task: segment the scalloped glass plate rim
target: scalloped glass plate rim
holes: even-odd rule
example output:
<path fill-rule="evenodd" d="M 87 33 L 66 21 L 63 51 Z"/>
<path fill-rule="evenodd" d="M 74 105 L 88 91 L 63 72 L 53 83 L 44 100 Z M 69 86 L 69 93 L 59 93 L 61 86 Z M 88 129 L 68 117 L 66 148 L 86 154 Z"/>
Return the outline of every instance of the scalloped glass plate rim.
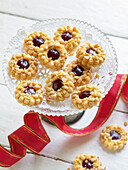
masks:
<path fill-rule="evenodd" d="M 27 27 L 23 27 L 17 31 L 17 32 L 16 36 L 12 37 L 10 41 L 9 40 L 9 45 L 7 49 L 4 51 L 5 55 L 4 53 L 4 57 L 7 52 L 10 45 L 11 47 L 11 44 L 12 40 L 16 38 L 18 34 L 19 34 L 25 29 L 31 29 L 33 26 L 33 28 L 37 26 L 37 25 L 44 24 L 42 25 L 47 24 L 49 24 L 55 22 L 67 22 L 65 21 L 70 22 L 74 22 L 86 25 L 87 27 L 91 27 L 91 29 L 95 30 L 93 31 L 97 31 L 100 35 L 102 35 L 109 45 L 110 46 L 114 56 L 115 62 L 115 71 L 112 78 L 111 83 L 104 94 L 103 94 L 102 98 L 105 97 L 105 96 L 108 92 L 112 86 L 115 80 L 117 73 L 118 66 L 118 62 L 116 53 L 115 48 L 114 48 L 112 43 L 108 37 L 99 29 L 93 25 L 86 23 L 88 22 L 77 20 L 79 19 L 63 18 L 54 18 L 50 19 L 39 21 L 34 24 L 31 25 Z M 5 73 L 6 71 L 4 67 L 2 69 L 5 82 L 8 88 L 11 93 L 12 94 L 11 90 L 10 90 L 8 82 L 6 78 Z M 54 114 L 57 116 L 63 115 L 63 113 L 64 111 L 58 110 L 57 109 L 54 111 L 60 114 Z M 47 110 L 45 114 L 49 115 L 53 115 L 50 112 L 55 112 L 49 108 L 47 108 Z M 76 114 L 78 113 L 70 112 L 66 112 L 69 110 L 65 110 L 65 115 L 71 115 Z M 27 107 L 32 110 L 35 108 L 36 109 L 35 107 L 29 108 L 31 107 Z M 2 64 L 4 65 L 4 59 Z M 47 111 L 49 110 L 49 114 Z M 44 111 L 46 109 L 45 107 Z M 79 110 L 78 111 L 79 113 Z"/>

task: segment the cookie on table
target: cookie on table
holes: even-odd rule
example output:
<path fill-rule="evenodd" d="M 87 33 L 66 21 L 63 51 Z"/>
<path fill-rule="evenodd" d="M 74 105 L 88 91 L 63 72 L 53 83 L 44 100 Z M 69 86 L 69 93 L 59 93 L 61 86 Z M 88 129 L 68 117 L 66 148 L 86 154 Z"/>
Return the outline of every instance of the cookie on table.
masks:
<path fill-rule="evenodd" d="M 34 57 L 27 54 L 22 53 L 22 54 L 13 55 L 11 59 L 8 64 L 8 68 L 9 72 L 10 75 L 18 80 L 29 80 L 36 76 L 36 74 L 38 70 L 38 64 Z"/>
<path fill-rule="evenodd" d="M 71 99 L 73 106 L 77 108 L 78 109 L 82 109 L 84 110 L 89 109 L 98 104 L 99 101 L 100 103 L 102 91 L 99 88 L 99 87 L 93 84 L 88 84 L 86 85 L 77 87 L 75 91 L 72 94 L 72 99 Z"/>
<path fill-rule="evenodd" d="M 85 66 L 82 66 L 81 63 L 80 63 L 77 61 L 72 61 L 71 63 L 67 64 L 64 70 L 65 71 L 71 76 L 69 77 L 72 77 L 74 85 L 75 85 L 75 87 L 87 84 L 89 84 L 91 79 L 92 79 L 92 69 Z"/>
<path fill-rule="evenodd" d="M 58 29 L 54 34 L 54 40 L 59 41 L 60 44 L 64 45 L 65 48 L 70 55 L 74 54 L 73 53 L 76 49 L 80 43 L 81 41 L 81 36 L 80 32 L 76 27 L 72 27 L 68 25 L 69 26 L 63 26 L 59 28 Z"/>
<path fill-rule="evenodd" d="M 49 39 L 50 41 L 50 38 L 47 34 L 40 32 L 35 31 L 34 33 L 30 33 L 24 40 L 24 48 L 27 53 L 37 58 L 38 56 L 38 50 L 39 50 L 41 45 L 44 45 Z"/>
<path fill-rule="evenodd" d="M 83 65 L 85 65 L 89 67 L 93 67 L 91 66 L 95 67 L 100 66 L 105 60 L 105 55 L 106 55 L 103 49 L 100 45 L 96 44 L 94 44 L 94 45 L 88 42 L 84 43 L 86 44 L 80 46 L 77 51 L 76 54 L 76 58 L 78 59 L 78 63 L 79 62 Z"/>
<path fill-rule="evenodd" d="M 122 149 L 126 144 L 128 139 L 127 135 L 128 133 L 122 128 L 118 125 L 110 125 L 108 126 L 104 129 L 102 131 L 100 135 L 100 139 L 104 146 L 108 148 L 110 150 L 114 150 L 114 151 Z"/>
<path fill-rule="evenodd" d="M 82 153 L 81 154 L 76 156 L 76 158 L 73 162 L 73 170 L 102 170 L 101 163 L 99 160 L 99 158 L 94 155 L 87 153 L 86 154 Z"/>
<path fill-rule="evenodd" d="M 49 68 L 53 70 L 58 70 L 62 68 L 65 63 L 65 62 L 67 58 L 67 52 L 64 47 L 64 46 L 59 43 L 60 42 L 54 41 L 47 41 L 47 43 L 46 43 L 42 46 L 41 47 L 38 54 L 38 58 L 40 61 L 41 65 L 43 65 L 47 68 Z"/>
<path fill-rule="evenodd" d="M 48 76 L 48 77 L 46 81 L 45 90 L 46 90 L 46 94 L 47 102 L 52 100 L 57 102 L 64 101 L 65 99 L 70 97 L 70 95 L 73 91 L 74 84 L 73 83 L 72 78 L 68 75 L 69 74 L 63 71 L 56 71 L 52 73 Z"/>
<path fill-rule="evenodd" d="M 36 106 L 40 104 L 41 104 L 42 101 L 44 97 L 44 92 L 42 88 L 42 85 L 39 83 L 37 83 L 33 81 L 23 81 L 18 84 L 20 85 L 17 85 L 15 92 L 15 97 L 19 103 L 21 103 L 23 105 L 27 105 L 31 107 L 32 106 Z"/>

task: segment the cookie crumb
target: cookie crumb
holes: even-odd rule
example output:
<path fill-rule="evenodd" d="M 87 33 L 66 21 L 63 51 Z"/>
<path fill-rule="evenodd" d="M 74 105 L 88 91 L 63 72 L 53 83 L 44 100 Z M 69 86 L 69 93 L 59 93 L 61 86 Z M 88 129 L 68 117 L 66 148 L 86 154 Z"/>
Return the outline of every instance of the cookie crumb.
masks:
<path fill-rule="evenodd" d="M 48 99 L 46 99 L 47 104 L 51 103 L 50 102 L 50 100 Z"/>
<path fill-rule="evenodd" d="M 69 53 L 70 56 L 73 56 L 75 54 L 73 53 Z"/>
<path fill-rule="evenodd" d="M 99 78 L 101 76 L 98 74 L 96 74 L 95 78 Z"/>
<path fill-rule="evenodd" d="M 70 168 L 69 168 L 66 170 L 70 170 Z"/>
<path fill-rule="evenodd" d="M 37 74 L 36 79 L 39 79 L 40 77 L 40 75 L 38 75 Z"/>
<path fill-rule="evenodd" d="M 128 125 L 127 122 L 124 122 L 124 126 L 127 126 Z"/>

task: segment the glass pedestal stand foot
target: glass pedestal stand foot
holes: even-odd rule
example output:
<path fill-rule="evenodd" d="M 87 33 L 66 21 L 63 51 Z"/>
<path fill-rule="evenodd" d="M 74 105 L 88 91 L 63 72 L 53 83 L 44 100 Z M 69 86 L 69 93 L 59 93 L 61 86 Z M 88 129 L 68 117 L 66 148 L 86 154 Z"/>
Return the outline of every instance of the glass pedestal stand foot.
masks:
<path fill-rule="evenodd" d="M 86 111 L 81 111 L 83 112 L 80 112 L 77 114 L 66 116 L 64 116 L 66 124 L 69 125 L 70 125 L 78 121 L 79 119 L 80 121 L 80 119 L 83 115 L 85 112 Z M 47 122 L 48 122 L 48 123 L 53 125 L 50 121 L 45 118 L 46 117 L 41 116 L 41 119 Z"/>

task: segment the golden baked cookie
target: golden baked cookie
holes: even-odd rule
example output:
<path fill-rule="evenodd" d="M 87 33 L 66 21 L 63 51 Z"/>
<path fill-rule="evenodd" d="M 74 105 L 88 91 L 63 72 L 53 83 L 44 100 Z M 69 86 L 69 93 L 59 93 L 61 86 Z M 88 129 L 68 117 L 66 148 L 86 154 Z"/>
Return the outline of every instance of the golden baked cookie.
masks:
<path fill-rule="evenodd" d="M 105 55 L 106 55 L 103 49 L 100 45 L 96 44 L 92 45 L 91 43 L 87 42 L 85 44 L 80 46 L 77 51 L 76 53 L 76 57 L 77 57 L 79 62 L 83 65 L 85 65 L 89 67 L 93 66 L 94 67 L 100 66 L 105 60 Z"/>
<path fill-rule="evenodd" d="M 41 47 L 39 51 L 38 56 L 39 59 L 41 64 L 44 65 L 45 65 L 46 68 L 49 68 L 53 70 L 58 70 L 62 68 L 65 63 L 65 62 L 67 58 L 67 52 L 64 47 L 64 46 L 59 43 L 60 42 L 54 41 L 49 41 L 42 46 Z"/>
<path fill-rule="evenodd" d="M 64 70 L 65 71 L 70 75 L 71 78 L 72 76 L 73 82 L 76 87 L 79 86 L 87 84 L 89 84 L 91 79 L 92 79 L 92 69 L 85 66 L 82 66 L 81 63 L 80 63 L 77 61 L 72 61 L 71 63 L 67 64 Z"/>
<path fill-rule="evenodd" d="M 29 80 L 36 76 L 36 74 L 38 70 L 38 64 L 35 58 L 34 57 L 27 54 L 22 53 L 22 54 L 13 55 L 11 59 L 8 64 L 8 68 L 9 72 L 10 75 L 18 80 Z"/>
<path fill-rule="evenodd" d="M 61 42 L 59 43 L 63 45 L 64 45 L 65 48 L 69 54 L 70 55 L 74 54 L 73 53 L 76 49 L 80 43 L 81 41 L 81 36 L 80 32 L 76 27 L 72 27 L 68 25 L 69 26 L 63 26 L 59 28 L 58 29 L 54 34 L 54 40 Z"/>
<path fill-rule="evenodd" d="M 36 32 L 36 31 L 33 33 L 31 33 L 25 38 L 24 43 L 24 48 L 27 53 L 37 58 L 38 56 L 38 50 L 39 50 L 41 45 L 44 45 L 49 39 L 50 41 L 50 37 L 46 34 L 41 32 Z"/>
<path fill-rule="evenodd" d="M 102 170 L 101 164 L 102 165 L 100 161 L 99 162 L 99 158 L 94 155 L 92 155 L 88 153 L 84 154 L 85 153 L 81 153 L 81 154 L 76 156 L 76 158 L 73 162 L 73 170 Z"/>
<path fill-rule="evenodd" d="M 93 107 L 93 106 L 98 104 L 99 101 L 100 103 L 101 97 L 101 93 L 102 93 L 100 89 L 99 90 L 98 86 L 92 84 L 88 84 L 86 85 L 77 87 L 75 91 L 73 92 L 72 96 L 72 100 L 71 100 L 74 107 L 76 107 L 76 108 L 85 110 L 89 108 L 89 109 Z"/>
<path fill-rule="evenodd" d="M 33 81 L 23 81 L 18 84 L 20 85 L 17 85 L 15 92 L 15 97 L 19 103 L 21 103 L 23 105 L 27 105 L 31 107 L 32 106 L 36 106 L 40 104 L 41 104 L 42 100 L 43 100 L 44 94 L 42 87 L 42 85 Z"/>
<path fill-rule="evenodd" d="M 57 102 L 62 101 L 66 100 L 65 99 L 65 98 L 69 98 L 71 93 L 73 92 L 74 83 L 73 85 L 72 78 L 68 75 L 69 74 L 63 71 L 56 71 L 54 72 L 49 75 L 47 80 L 46 81 L 45 89 L 46 91 L 46 95 L 47 101 L 51 101 L 52 100 Z"/>
<path fill-rule="evenodd" d="M 122 128 L 118 125 L 110 125 L 108 126 L 104 129 L 102 131 L 100 135 L 100 139 L 104 146 L 111 150 L 115 150 L 114 151 L 122 149 L 124 146 L 125 145 L 126 145 L 128 139 L 127 135 L 128 133 Z"/>

